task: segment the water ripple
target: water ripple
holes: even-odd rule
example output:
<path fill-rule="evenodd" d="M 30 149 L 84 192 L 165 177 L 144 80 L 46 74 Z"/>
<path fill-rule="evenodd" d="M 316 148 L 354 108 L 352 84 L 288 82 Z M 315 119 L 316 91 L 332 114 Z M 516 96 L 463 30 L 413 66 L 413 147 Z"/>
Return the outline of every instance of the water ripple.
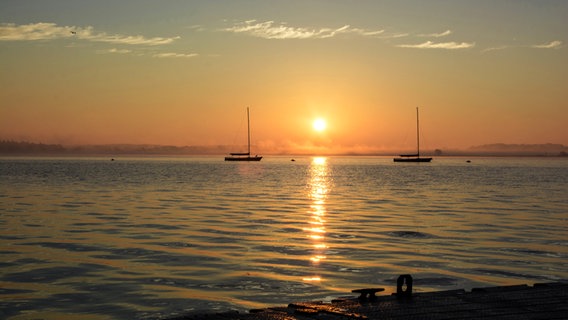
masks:
<path fill-rule="evenodd" d="M 478 159 L 474 168 L 460 160 L 441 159 L 427 166 L 396 166 L 391 159 L 373 158 L 303 158 L 290 165 L 289 159 L 272 159 L 255 164 L 229 164 L 214 158 L 152 159 L 127 159 L 112 163 L 98 159 L 46 159 L 0 160 L 0 241 L 2 245 L 0 304 L 4 317 L 27 316 L 41 318 L 48 313 L 63 318 L 79 314 L 99 319 L 152 319 L 201 310 L 242 310 L 300 300 L 313 300 L 349 294 L 352 289 L 371 285 L 393 288 L 399 274 L 412 273 L 417 291 L 568 280 L 565 189 L 568 172 L 564 162 L 523 159 L 512 167 L 506 159 Z"/>

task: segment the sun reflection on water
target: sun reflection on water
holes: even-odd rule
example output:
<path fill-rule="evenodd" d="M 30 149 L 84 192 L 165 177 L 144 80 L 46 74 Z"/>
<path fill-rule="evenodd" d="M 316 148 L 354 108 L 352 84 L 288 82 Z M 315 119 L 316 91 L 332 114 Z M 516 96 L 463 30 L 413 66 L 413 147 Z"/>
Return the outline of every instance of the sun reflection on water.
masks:
<path fill-rule="evenodd" d="M 326 259 L 325 253 L 328 248 L 325 241 L 326 227 L 325 229 L 326 201 L 330 186 L 329 179 L 329 169 L 327 163 L 327 158 L 323 157 L 314 157 L 310 165 L 308 185 L 308 195 L 311 200 L 311 204 L 308 211 L 309 215 L 308 226 L 304 228 L 308 238 L 312 241 L 313 249 L 312 254 L 309 258 L 311 265 L 315 267 L 319 266 L 322 261 Z M 314 282 L 315 281 L 323 281 L 320 275 L 315 274 L 303 278 L 304 281 Z"/>

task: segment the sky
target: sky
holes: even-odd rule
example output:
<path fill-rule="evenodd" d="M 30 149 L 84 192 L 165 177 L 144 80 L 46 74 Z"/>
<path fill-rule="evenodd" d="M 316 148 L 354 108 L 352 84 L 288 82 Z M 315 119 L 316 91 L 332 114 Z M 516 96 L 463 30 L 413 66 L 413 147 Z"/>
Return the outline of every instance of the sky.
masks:
<path fill-rule="evenodd" d="M 185 146 L 245 145 L 246 141 L 246 108 L 250 107 L 252 153 L 365 153 L 412 150 L 416 144 L 416 107 L 420 110 L 420 140 L 422 149 L 462 149 L 490 143 L 527 144 L 554 143 L 568 145 L 568 1 L 558 0 L 391 0 L 319 0 L 283 1 L 261 0 L 164 1 L 136 0 L 0 0 L 0 139 L 59 144 L 151 144 Z M 318 130 L 312 124 L 320 118 Z"/>

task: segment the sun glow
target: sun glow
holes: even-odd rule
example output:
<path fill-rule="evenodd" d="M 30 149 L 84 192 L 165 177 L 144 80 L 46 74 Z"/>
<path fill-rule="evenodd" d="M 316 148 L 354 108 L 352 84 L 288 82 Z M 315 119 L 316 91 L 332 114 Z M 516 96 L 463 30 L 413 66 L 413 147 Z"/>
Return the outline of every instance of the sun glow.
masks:
<path fill-rule="evenodd" d="M 325 130 L 327 125 L 325 119 L 319 118 L 317 119 L 315 119 L 313 123 L 313 129 L 316 131 L 321 132 Z"/>

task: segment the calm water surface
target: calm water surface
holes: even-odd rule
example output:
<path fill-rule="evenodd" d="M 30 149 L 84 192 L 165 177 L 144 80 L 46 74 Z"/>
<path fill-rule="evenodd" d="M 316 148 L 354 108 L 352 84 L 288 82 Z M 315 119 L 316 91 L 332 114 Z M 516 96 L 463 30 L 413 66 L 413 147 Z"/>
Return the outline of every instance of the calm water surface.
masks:
<path fill-rule="evenodd" d="M 0 158 L 0 319 L 156 319 L 201 310 L 245 310 L 303 300 L 325 300 L 350 294 L 352 289 L 380 285 L 392 291 L 399 274 L 412 273 L 416 291 L 426 291 L 568 280 L 568 160 L 556 158 L 526 159 L 474 158 L 470 164 L 461 158 L 438 158 L 429 164 L 394 164 L 391 158 L 367 157 L 295 158 L 269 157 L 258 163 L 225 163 L 221 158 L 194 157 L 190 158 L 120 158 L 112 162 L 107 158 Z"/>

